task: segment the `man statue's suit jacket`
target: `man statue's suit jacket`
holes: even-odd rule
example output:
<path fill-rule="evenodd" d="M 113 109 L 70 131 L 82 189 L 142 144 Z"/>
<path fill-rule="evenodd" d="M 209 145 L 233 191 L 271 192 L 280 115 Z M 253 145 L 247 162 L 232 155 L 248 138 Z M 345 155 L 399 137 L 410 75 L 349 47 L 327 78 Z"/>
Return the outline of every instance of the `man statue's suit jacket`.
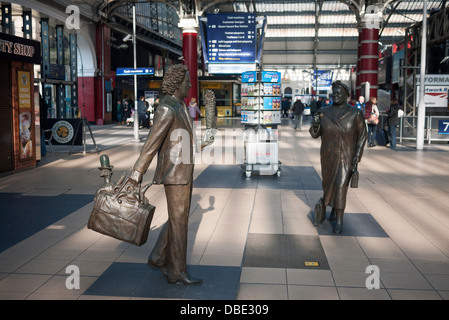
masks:
<path fill-rule="evenodd" d="M 158 160 L 155 174 L 153 179 L 154 183 L 167 185 L 176 184 L 187 184 L 192 177 L 194 165 L 192 125 L 187 109 L 184 103 L 172 96 L 166 96 L 159 105 L 154 115 L 154 121 L 140 155 L 135 164 L 133 169 L 143 174 L 146 172 L 154 156 L 158 153 Z"/>

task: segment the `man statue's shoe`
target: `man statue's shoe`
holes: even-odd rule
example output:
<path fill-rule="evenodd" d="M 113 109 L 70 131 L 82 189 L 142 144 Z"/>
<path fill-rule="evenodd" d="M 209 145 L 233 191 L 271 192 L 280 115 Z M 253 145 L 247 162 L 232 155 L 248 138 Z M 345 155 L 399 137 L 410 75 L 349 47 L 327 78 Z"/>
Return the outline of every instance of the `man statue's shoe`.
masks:
<path fill-rule="evenodd" d="M 183 275 L 181 278 L 177 279 L 172 279 L 168 278 L 168 283 L 170 284 L 174 284 L 181 283 L 186 285 L 190 285 L 201 284 L 202 282 L 202 280 L 191 277 L 190 276 L 186 274 L 187 275 Z"/>

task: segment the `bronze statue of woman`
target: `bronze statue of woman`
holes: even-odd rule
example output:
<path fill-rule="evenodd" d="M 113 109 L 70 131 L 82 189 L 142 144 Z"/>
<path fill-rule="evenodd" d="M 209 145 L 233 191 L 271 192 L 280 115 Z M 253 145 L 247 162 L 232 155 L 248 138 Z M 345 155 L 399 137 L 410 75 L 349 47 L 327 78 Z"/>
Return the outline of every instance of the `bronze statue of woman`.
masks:
<path fill-rule="evenodd" d="M 367 137 L 367 131 L 364 118 L 362 111 L 349 105 L 347 102 L 349 95 L 349 89 L 344 83 L 337 81 L 332 84 L 333 100 L 333 104 L 322 108 L 315 114 L 314 119 L 309 131 L 313 138 L 321 137 L 321 147 L 320 151 L 322 175 L 323 198 L 320 199 L 315 209 L 315 220 L 314 225 L 319 226 L 325 219 L 326 206 L 332 207 L 331 220 L 336 219 L 336 223 L 333 229 L 334 233 L 341 233 L 343 229 L 343 216 L 346 205 L 346 200 L 348 187 L 355 168 L 361 159 Z"/>

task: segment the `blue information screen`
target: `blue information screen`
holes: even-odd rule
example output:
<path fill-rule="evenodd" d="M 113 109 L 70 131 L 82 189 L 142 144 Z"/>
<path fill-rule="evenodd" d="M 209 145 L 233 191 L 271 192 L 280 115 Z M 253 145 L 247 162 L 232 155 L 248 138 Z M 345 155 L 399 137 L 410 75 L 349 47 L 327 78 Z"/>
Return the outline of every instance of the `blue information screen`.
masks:
<path fill-rule="evenodd" d="M 254 63 L 256 58 L 256 18 L 255 14 L 249 13 L 221 13 L 217 14 L 208 14 L 207 19 L 207 41 L 208 63 L 229 63 L 233 64 L 240 63 Z"/>

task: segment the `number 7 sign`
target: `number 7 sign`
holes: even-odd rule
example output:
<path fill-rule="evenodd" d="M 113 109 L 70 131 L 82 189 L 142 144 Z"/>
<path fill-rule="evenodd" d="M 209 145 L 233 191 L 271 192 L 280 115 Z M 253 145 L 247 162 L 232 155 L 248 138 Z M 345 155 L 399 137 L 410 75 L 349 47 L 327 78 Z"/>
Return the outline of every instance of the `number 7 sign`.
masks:
<path fill-rule="evenodd" d="M 445 120 L 439 120 L 439 126 L 438 133 L 441 134 L 449 134 L 449 119 Z"/>

